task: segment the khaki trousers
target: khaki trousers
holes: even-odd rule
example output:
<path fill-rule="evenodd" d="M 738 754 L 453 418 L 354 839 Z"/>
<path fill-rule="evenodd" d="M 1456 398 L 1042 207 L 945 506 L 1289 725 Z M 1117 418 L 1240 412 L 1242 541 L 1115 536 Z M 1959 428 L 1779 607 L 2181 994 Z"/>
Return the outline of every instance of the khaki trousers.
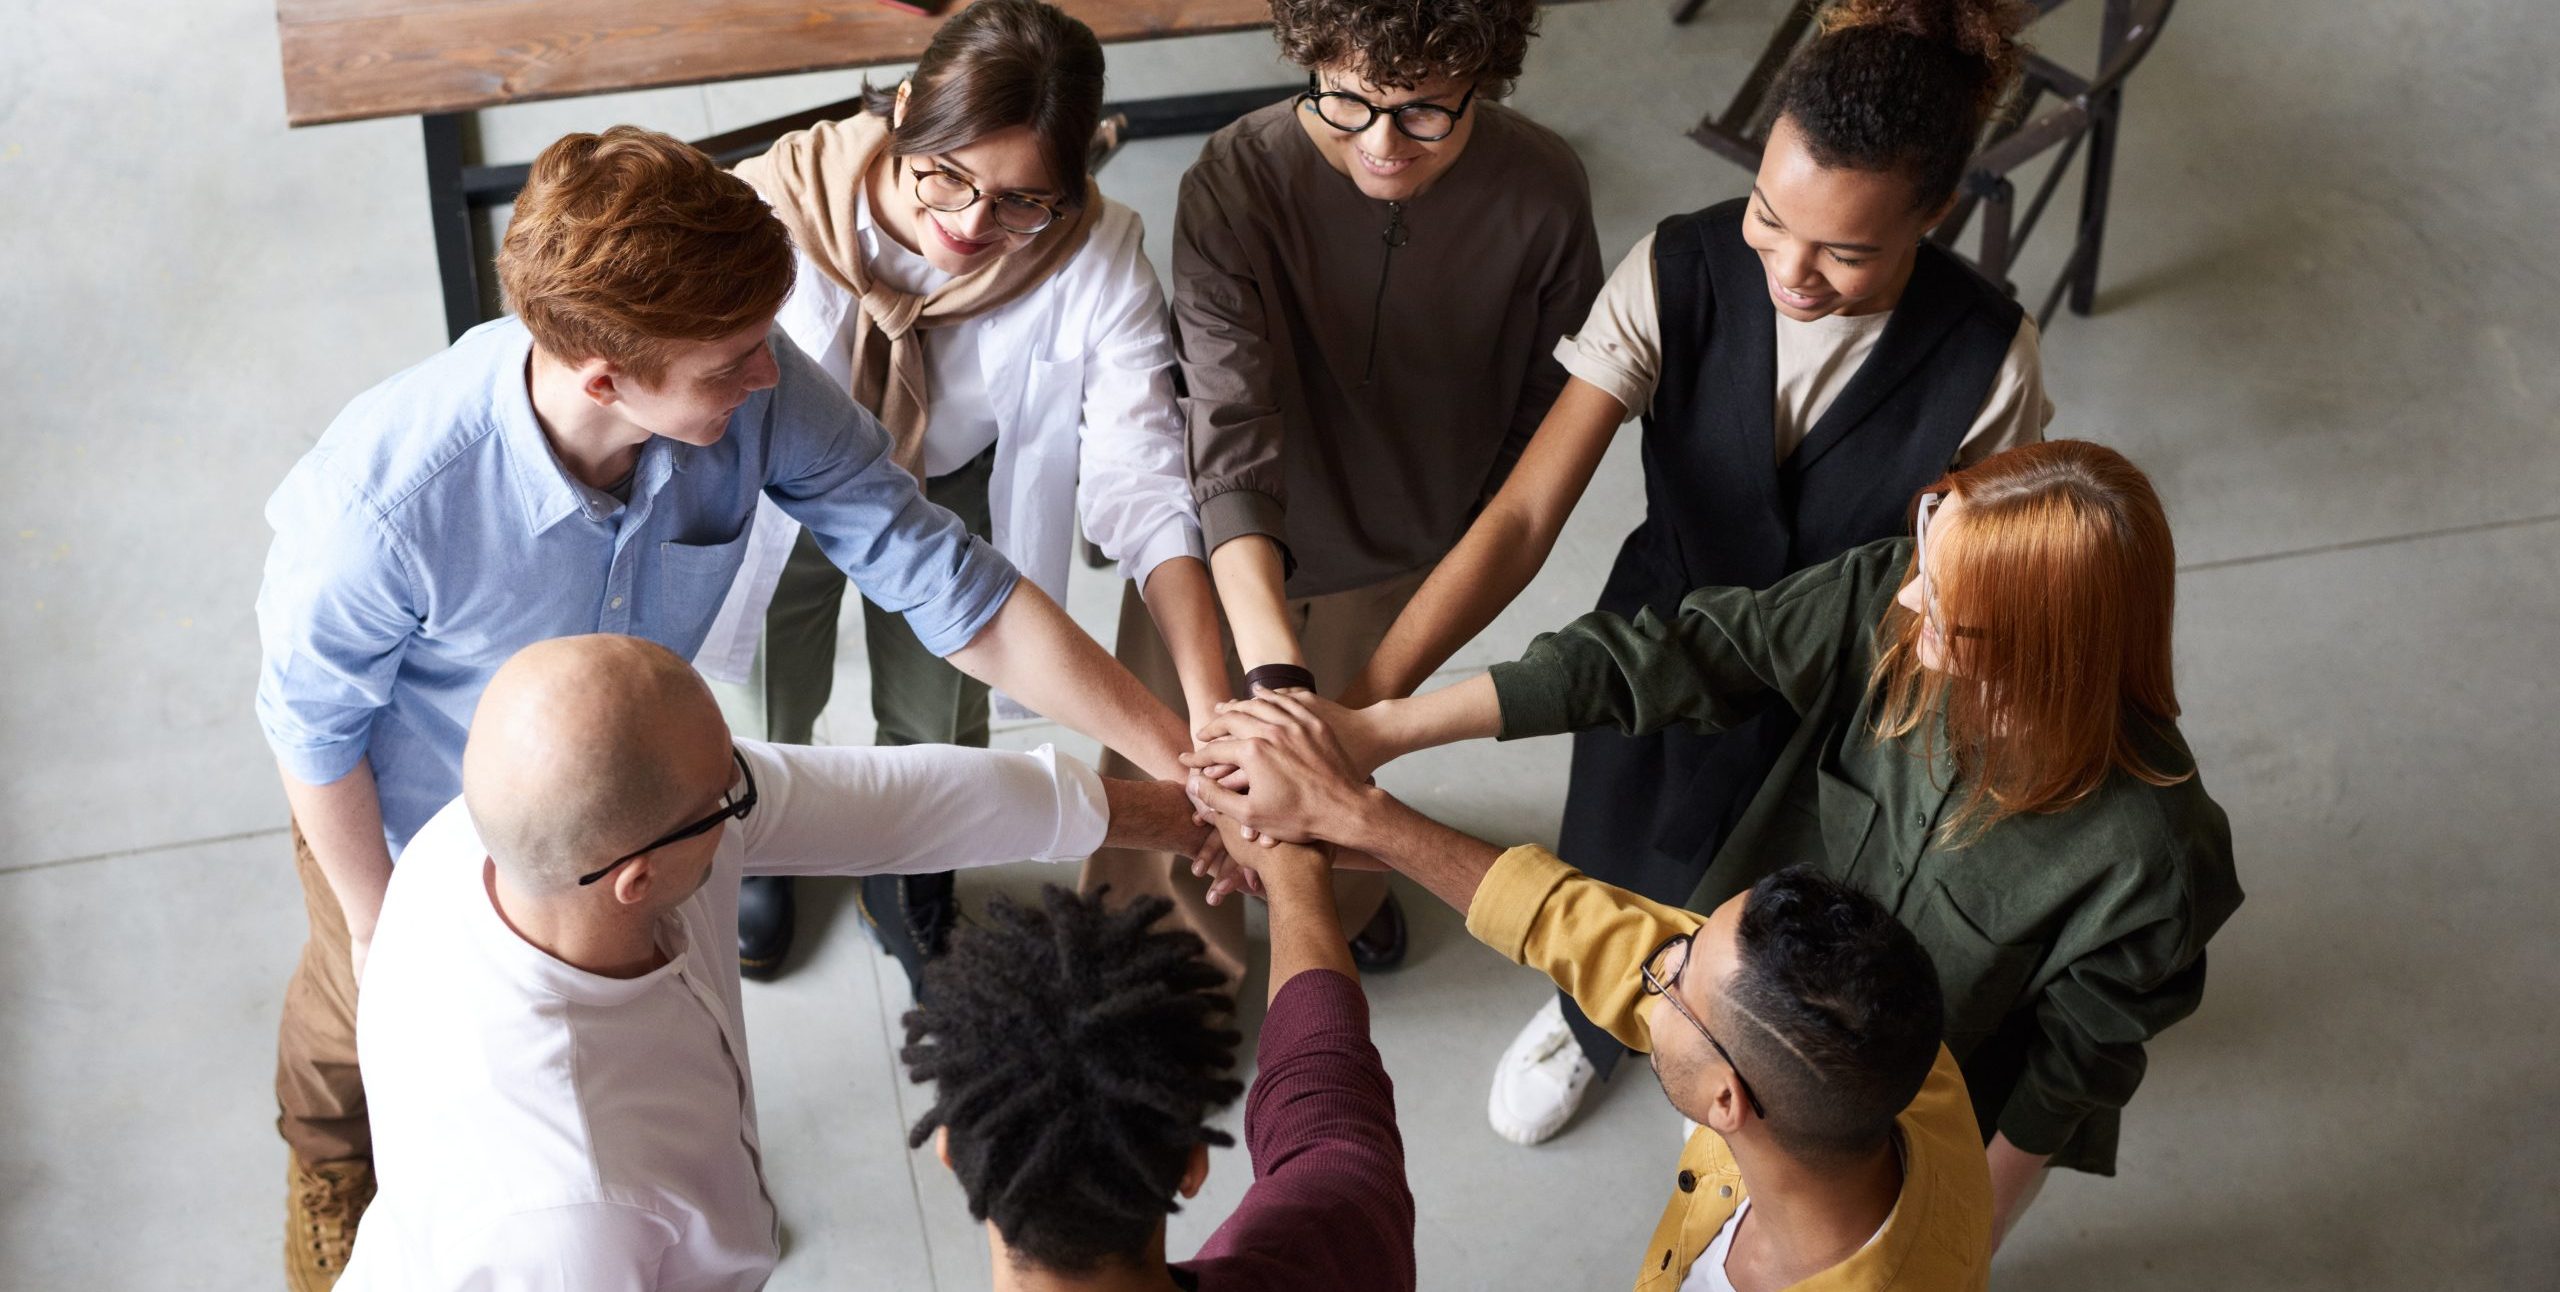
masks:
<path fill-rule="evenodd" d="M 1088 895 L 1107 884 L 1117 901 L 1160 895 L 1175 903 L 1165 927 L 1190 929 L 1207 943 L 1207 958 L 1227 976 L 1230 992 L 1242 981 L 1248 957 L 1243 902 L 1229 901 L 1213 908 L 1206 903 L 1206 881 L 1191 875 L 1189 859 L 1174 854 L 1108 849 L 1096 853 L 1085 866 L 1079 888 Z M 1427 568 L 1359 589 L 1288 601 L 1287 611 L 1320 693 L 1337 696 L 1365 666 L 1390 627 L 1431 571 Z M 1192 723 L 1171 656 L 1133 584 L 1125 592 L 1118 626 L 1117 657 L 1161 701 Z M 1389 895 L 1384 872 L 1340 871 L 1334 876 L 1338 907 L 1345 932 L 1357 933 L 1373 918 Z M 1106 752 L 1102 770 L 1106 776 L 1143 778 L 1148 775 L 1114 752 Z M 1226 656 L 1231 688 L 1243 694 L 1242 667 L 1230 645 Z"/>
<path fill-rule="evenodd" d="M 304 894 L 309 931 L 299 962 L 287 986 L 279 1031 L 276 1082 L 279 1132 L 297 1159 L 306 1166 L 352 1159 L 370 1160 L 371 1144 L 364 1091 L 357 1062 L 355 1019 L 357 992 L 351 961 L 351 939 L 338 901 L 296 823 L 291 830 L 292 847 Z"/>

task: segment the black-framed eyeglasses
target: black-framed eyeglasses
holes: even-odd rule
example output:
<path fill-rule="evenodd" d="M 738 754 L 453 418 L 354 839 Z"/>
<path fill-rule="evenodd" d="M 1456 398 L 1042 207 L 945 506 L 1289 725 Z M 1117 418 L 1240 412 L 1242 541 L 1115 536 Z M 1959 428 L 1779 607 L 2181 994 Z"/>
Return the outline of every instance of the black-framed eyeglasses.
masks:
<path fill-rule="evenodd" d="M 632 852 L 617 858 L 603 867 L 578 879 L 579 886 L 591 886 L 626 862 L 657 849 L 697 837 L 732 819 L 744 820 L 757 804 L 757 789 L 750 770 L 742 755 L 733 747 L 733 760 L 738 770 L 743 788 L 734 787 L 724 796 L 720 807 L 704 818 L 671 832 Z"/>
<path fill-rule="evenodd" d="M 1465 113 L 1477 88 L 1471 85 L 1455 108 L 1424 102 L 1408 103 L 1392 107 L 1381 107 L 1351 93 L 1322 89 L 1318 76 L 1310 74 L 1308 89 L 1299 96 L 1299 102 L 1314 111 L 1326 124 L 1345 133 L 1356 134 L 1366 131 L 1381 114 L 1392 117 L 1395 128 L 1407 137 L 1420 142 L 1437 142 L 1450 136 Z"/>
<path fill-rule="evenodd" d="M 1645 994 L 1662 996 L 1673 1010 L 1697 1030 L 1719 1057 L 1731 1068 L 1754 1114 L 1765 1119 L 1766 1113 L 1747 1079 L 1740 1072 L 1731 1055 L 1703 1023 L 1683 1003 L 1674 990 L 1689 962 L 1688 950 L 1694 942 L 1694 934 L 1682 934 L 1668 940 L 1655 949 L 1639 969 Z M 1666 978 L 1657 974 L 1656 968 L 1675 947 L 1682 950 L 1678 966 Z"/>
<path fill-rule="evenodd" d="M 992 202 L 997 225 L 1009 232 L 1026 236 L 1042 232 L 1060 217 L 1056 207 L 1018 193 L 1002 193 L 989 197 L 972 182 L 938 164 L 928 169 L 910 168 L 921 204 L 945 214 L 965 211 L 983 199 Z"/>

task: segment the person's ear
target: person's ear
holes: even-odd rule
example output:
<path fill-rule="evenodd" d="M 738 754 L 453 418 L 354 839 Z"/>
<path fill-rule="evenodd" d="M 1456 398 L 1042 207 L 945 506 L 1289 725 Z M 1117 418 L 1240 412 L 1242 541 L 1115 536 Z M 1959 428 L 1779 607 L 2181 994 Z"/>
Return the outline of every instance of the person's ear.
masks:
<path fill-rule="evenodd" d="M 934 1138 L 935 1155 L 947 1170 L 954 1170 L 949 1144 L 948 1126 L 937 1127 Z"/>
<path fill-rule="evenodd" d="M 595 357 L 580 365 L 578 371 L 580 392 L 600 407 L 611 407 L 623 399 L 621 386 L 626 378 L 610 361 Z"/>
<path fill-rule="evenodd" d="M 652 854 L 644 853 L 623 864 L 611 877 L 613 895 L 618 904 L 628 907 L 638 907 L 645 903 L 656 887 Z"/>
<path fill-rule="evenodd" d="M 1729 1067 L 1712 1076 L 1705 1124 L 1721 1136 L 1730 1137 L 1742 1130 L 1748 1117 L 1748 1104 Z"/>
<path fill-rule="evenodd" d="M 1922 223 L 1920 237 L 1924 241 L 1930 233 L 1951 215 L 1961 198 L 1961 193 L 1950 193 L 1947 199 Z"/>
<path fill-rule="evenodd" d="M 1180 1196 L 1187 1199 L 1196 1197 L 1204 1184 L 1210 1168 L 1209 1146 L 1203 1143 L 1194 1145 L 1179 1186 Z"/>
<path fill-rule="evenodd" d="M 911 95 L 912 79 L 901 79 L 895 92 L 892 116 L 892 130 L 902 127 Z"/>

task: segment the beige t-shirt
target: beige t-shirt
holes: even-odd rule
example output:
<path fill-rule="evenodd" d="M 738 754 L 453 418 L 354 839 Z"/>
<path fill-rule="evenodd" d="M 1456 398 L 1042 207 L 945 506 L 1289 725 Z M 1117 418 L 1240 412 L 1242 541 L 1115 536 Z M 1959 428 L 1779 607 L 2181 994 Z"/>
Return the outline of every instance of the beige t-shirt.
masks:
<path fill-rule="evenodd" d="M 1612 272 L 1578 335 L 1561 337 L 1554 352 L 1568 373 L 1617 398 L 1632 416 L 1648 410 L 1661 373 L 1660 316 L 1652 256 L 1654 237 L 1647 233 Z M 1876 345 L 1892 313 L 1888 311 L 1854 317 L 1830 316 L 1804 323 L 1779 314 L 1776 318 L 1775 448 L 1782 463 L 1839 395 Z M 2040 441 L 2054 409 L 2042 386 L 2037 328 L 2032 318 L 2023 318 L 1978 416 L 1960 443 L 1954 464 L 1964 466 L 2013 446 Z"/>

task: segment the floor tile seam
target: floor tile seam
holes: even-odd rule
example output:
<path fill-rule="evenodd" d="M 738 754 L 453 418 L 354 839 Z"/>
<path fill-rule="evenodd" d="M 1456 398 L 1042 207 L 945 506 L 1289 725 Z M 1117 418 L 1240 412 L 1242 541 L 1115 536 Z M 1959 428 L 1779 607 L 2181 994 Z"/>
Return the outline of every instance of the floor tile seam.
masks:
<path fill-rule="evenodd" d="M 2181 575 L 2217 571 L 2307 557 L 2335 554 L 2434 539 L 2465 536 L 2560 522 L 2560 512 L 2541 515 L 2511 518 L 2397 534 L 2371 537 L 2181 565 L 2178 570 Z"/>
<path fill-rule="evenodd" d="M 0 865 L 0 875 L 11 875 L 207 846 L 287 835 L 287 827 L 272 827 L 221 835 L 204 837 L 21 864 Z"/>

